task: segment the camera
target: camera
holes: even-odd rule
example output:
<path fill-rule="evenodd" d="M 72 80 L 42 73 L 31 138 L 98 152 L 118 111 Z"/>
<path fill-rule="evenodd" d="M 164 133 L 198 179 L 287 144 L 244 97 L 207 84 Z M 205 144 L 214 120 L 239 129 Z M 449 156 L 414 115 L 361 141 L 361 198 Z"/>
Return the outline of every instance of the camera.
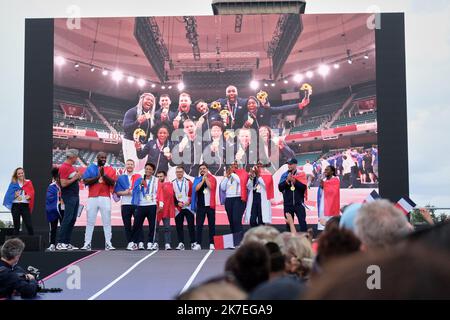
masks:
<path fill-rule="evenodd" d="M 39 269 L 32 266 L 28 266 L 27 270 L 28 272 L 27 274 L 30 274 L 34 277 L 38 284 L 37 292 L 45 293 L 48 292 L 60 292 L 63 290 L 60 288 L 45 288 L 45 286 L 43 280 L 40 279 L 40 271 Z M 26 273 L 20 276 L 22 276 L 26 278 Z"/>

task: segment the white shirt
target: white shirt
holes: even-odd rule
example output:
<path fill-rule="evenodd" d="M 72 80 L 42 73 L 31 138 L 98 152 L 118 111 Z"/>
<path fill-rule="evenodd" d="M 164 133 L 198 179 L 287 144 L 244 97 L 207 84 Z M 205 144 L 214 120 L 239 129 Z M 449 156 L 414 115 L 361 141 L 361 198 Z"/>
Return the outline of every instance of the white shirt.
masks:
<path fill-rule="evenodd" d="M 240 181 L 238 174 L 232 173 L 229 178 L 225 177 L 221 182 L 220 187 L 222 191 L 226 191 L 226 198 L 239 197 L 241 196 L 241 192 Z"/>
<path fill-rule="evenodd" d="M 189 180 L 183 177 L 181 180 L 175 178 L 172 182 L 174 193 L 177 200 L 179 202 L 187 203 L 189 200 Z M 187 205 L 183 206 L 183 209 L 191 207 L 189 206 L 191 205 Z"/>
<path fill-rule="evenodd" d="M 305 173 L 305 174 L 309 175 L 313 175 L 313 166 L 309 163 L 305 163 L 307 164 L 303 165 L 303 170 Z"/>
<path fill-rule="evenodd" d="M 150 179 L 146 179 L 146 183 L 148 188 L 150 188 L 149 191 L 148 196 L 150 196 L 150 199 L 148 199 L 142 195 L 141 191 L 139 197 L 140 197 L 139 206 L 145 206 L 156 205 L 157 201 L 156 198 L 158 187 L 158 180 L 153 175 Z M 146 197 L 148 195 L 145 193 Z M 146 192 L 146 188 L 145 191 Z"/>
<path fill-rule="evenodd" d="M 122 196 L 121 197 L 121 204 L 124 205 L 131 205 L 132 203 L 132 195 L 124 195 Z M 129 182 L 130 188 L 132 188 L 131 181 L 133 173 L 130 175 L 131 174 L 127 174 L 127 177 Z"/>
<path fill-rule="evenodd" d="M 351 169 L 354 165 L 354 162 L 350 159 L 352 158 L 347 158 L 347 159 L 343 161 L 343 174 L 347 174 L 351 173 Z"/>
<path fill-rule="evenodd" d="M 321 163 L 321 167 L 322 175 L 325 171 L 325 169 L 328 165 L 329 167 L 329 162 L 326 160 L 322 160 Z"/>

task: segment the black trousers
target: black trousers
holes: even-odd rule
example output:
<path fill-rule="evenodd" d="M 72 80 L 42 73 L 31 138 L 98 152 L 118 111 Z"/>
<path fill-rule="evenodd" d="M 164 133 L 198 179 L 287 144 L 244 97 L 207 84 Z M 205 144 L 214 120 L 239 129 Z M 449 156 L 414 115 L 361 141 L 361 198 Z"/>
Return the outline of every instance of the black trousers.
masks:
<path fill-rule="evenodd" d="M 261 194 L 259 193 L 253 193 L 253 198 L 251 211 L 250 222 L 250 226 L 253 227 L 264 224 L 263 221 L 262 217 L 261 198 Z"/>
<path fill-rule="evenodd" d="M 190 210 L 186 209 L 182 209 L 176 216 L 175 219 L 178 242 L 184 243 L 184 231 L 183 229 L 184 219 L 185 217 L 188 225 L 188 230 L 191 244 L 195 242 L 195 234 L 194 219 L 194 215 Z"/>
<path fill-rule="evenodd" d="M 49 222 L 50 228 L 50 244 L 52 244 L 56 245 L 56 237 L 57 233 L 58 221 L 61 225 L 64 214 L 64 210 L 61 210 L 60 212 L 60 216 L 56 219 L 53 221 Z"/>
<path fill-rule="evenodd" d="M 136 206 L 132 205 L 122 205 L 121 208 L 121 213 L 125 232 L 127 243 L 132 242 L 132 218 L 135 218 L 136 214 L 135 215 L 136 210 Z"/>
<path fill-rule="evenodd" d="M 233 233 L 241 232 L 243 230 L 242 223 L 242 219 L 245 209 L 245 204 L 241 199 L 240 197 L 233 197 L 231 198 L 226 198 L 225 203 L 225 208 L 230 225 L 231 231 Z"/>
<path fill-rule="evenodd" d="M 199 207 L 197 208 L 196 219 L 196 235 L 197 243 L 201 245 L 202 239 L 202 233 L 205 220 L 206 216 L 208 220 L 209 234 L 209 244 L 214 244 L 214 240 L 213 238 L 215 234 L 215 209 L 213 209 L 208 206 L 209 207 Z"/>
<path fill-rule="evenodd" d="M 143 234 L 143 224 L 146 218 L 149 225 L 149 229 L 148 242 L 154 243 L 155 239 L 156 219 L 156 215 L 157 205 L 150 205 L 148 206 L 137 206 L 136 213 L 133 226 L 132 235 L 133 242 L 137 243 L 141 240 L 143 240 L 139 237 Z"/>
<path fill-rule="evenodd" d="M 29 235 L 33 235 L 34 233 L 32 225 L 31 212 L 30 214 L 29 204 L 27 203 L 13 203 L 12 206 L 11 211 L 13 219 L 14 231 L 14 235 L 18 235 L 20 231 L 21 219 L 20 220 L 21 216 L 23 221 L 27 229 Z"/>
<path fill-rule="evenodd" d="M 295 206 L 291 205 L 286 205 L 285 203 L 284 208 L 284 214 L 285 218 L 287 213 L 291 214 L 292 218 L 294 219 L 294 214 L 296 215 L 299 223 L 300 228 L 299 232 L 306 232 L 307 230 L 306 216 L 306 212 L 304 206 L 301 204 Z M 289 226 L 290 225 L 286 224 L 287 229 L 289 232 Z"/>

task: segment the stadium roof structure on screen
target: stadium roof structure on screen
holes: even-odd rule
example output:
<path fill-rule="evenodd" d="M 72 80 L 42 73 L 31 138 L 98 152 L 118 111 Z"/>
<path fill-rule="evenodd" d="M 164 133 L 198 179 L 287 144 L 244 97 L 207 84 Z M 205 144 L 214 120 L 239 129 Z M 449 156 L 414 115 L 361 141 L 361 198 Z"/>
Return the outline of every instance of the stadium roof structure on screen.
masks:
<path fill-rule="evenodd" d="M 247 0 L 232 0 L 228 1 L 224 0 L 213 0 L 212 5 L 213 11 L 215 15 L 240 14 L 282 14 L 287 13 L 302 14 L 305 10 L 306 1 L 293 0 L 275 1 Z"/>
<path fill-rule="evenodd" d="M 235 84 L 243 95 L 255 94 L 249 87 L 250 79 L 270 84 L 266 89 L 273 99 L 279 97 L 280 89 L 289 89 L 297 85 L 292 81 L 295 74 L 317 69 L 320 63 L 341 64 L 341 68 L 327 76 L 327 81 L 314 81 L 315 94 L 373 80 L 375 67 L 375 40 L 373 30 L 369 30 L 366 25 L 368 14 L 343 14 L 307 15 L 290 14 L 248 15 L 243 14 L 240 26 L 236 24 L 236 15 L 166 17 L 88 18 L 81 19 L 81 29 L 69 30 L 66 26 L 66 19 L 55 19 L 55 56 L 62 56 L 71 63 L 55 68 L 55 84 L 61 86 L 129 99 L 134 99 L 139 88 L 136 82 L 127 84 L 126 76 L 132 76 L 136 79 L 143 78 L 147 81 L 143 89 L 150 90 L 158 95 L 164 92 L 170 93 L 168 86 L 176 94 L 178 81 L 183 80 L 187 90 L 196 90 L 199 96 L 221 96 L 229 83 Z M 108 69 L 111 75 L 115 68 L 123 72 L 124 79 L 119 86 L 114 86 L 100 70 Z M 347 65 L 348 51 L 353 59 L 352 66 Z M 299 28 L 297 33 L 290 32 L 292 24 Z M 210 80 L 212 76 L 219 78 L 220 82 Z M 294 46 L 287 51 L 287 43 Z M 79 64 L 80 68 L 74 68 L 75 63 Z M 371 59 L 363 58 L 367 53 Z M 91 72 L 91 67 L 95 67 L 95 71 Z"/>

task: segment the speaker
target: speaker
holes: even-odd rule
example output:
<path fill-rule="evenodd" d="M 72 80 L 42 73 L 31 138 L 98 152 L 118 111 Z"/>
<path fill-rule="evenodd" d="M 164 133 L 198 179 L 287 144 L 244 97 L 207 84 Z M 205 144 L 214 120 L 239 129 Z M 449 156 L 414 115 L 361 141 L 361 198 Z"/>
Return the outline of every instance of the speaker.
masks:
<path fill-rule="evenodd" d="M 22 240 L 25 244 L 25 248 L 24 251 L 43 251 L 42 235 L 18 235 L 16 236 L 7 236 L 5 237 L 5 241 L 12 238 L 18 238 Z"/>

